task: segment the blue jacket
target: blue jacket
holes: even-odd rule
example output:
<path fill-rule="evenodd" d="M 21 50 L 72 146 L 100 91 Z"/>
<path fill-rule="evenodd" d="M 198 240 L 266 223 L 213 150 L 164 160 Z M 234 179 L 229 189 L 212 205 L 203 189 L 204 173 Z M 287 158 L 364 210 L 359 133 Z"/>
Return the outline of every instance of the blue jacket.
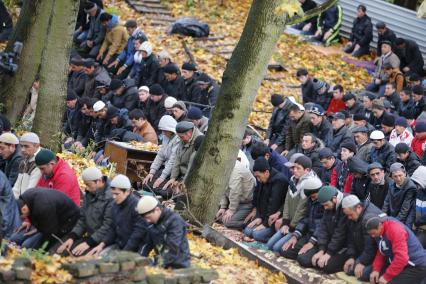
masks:
<path fill-rule="evenodd" d="M 167 208 L 163 208 L 158 223 L 151 226 L 149 228 L 151 239 L 154 245 L 155 250 L 160 256 L 163 263 L 162 265 L 166 268 L 185 268 L 190 266 L 190 255 L 187 237 L 186 223 L 181 216 Z"/>
<path fill-rule="evenodd" d="M 119 61 L 128 67 L 132 66 L 134 62 L 134 58 L 135 50 L 134 43 L 137 38 L 142 38 L 144 42 L 148 40 L 146 36 L 143 32 L 143 31 L 138 28 L 137 28 L 129 38 L 126 46 L 117 59 Z"/>
<path fill-rule="evenodd" d="M 321 14 L 318 18 L 318 27 L 322 27 L 323 31 L 325 32 L 329 30 L 331 27 L 334 31 L 338 31 L 342 22 L 342 9 L 340 5 L 336 4 Z"/>
<path fill-rule="evenodd" d="M 7 178 L 4 173 L 0 171 L 0 208 L 2 220 L 1 221 L 2 228 L 0 233 L 4 238 L 8 238 L 21 224 L 20 213 L 10 185 Z"/>
<path fill-rule="evenodd" d="M 293 234 L 299 239 L 304 235 L 310 236 L 310 243 L 317 244 L 317 238 L 319 235 L 321 220 L 323 216 L 324 212 L 324 207 L 317 200 L 313 201 L 308 197 L 307 208 L 305 216 L 297 225 Z"/>
<path fill-rule="evenodd" d="M 112 208 L 112 213 L 113 221 L 112 228 L 109 233 L 103 241 L 107 246 L 110 245 L 115 244 L 122 250 L 132 251 L 137 252 L 143 244 L 147 234 L 147 227 L 148 225 L 141 215 L 138 214 L 135 209 L 139 199 L 135 195 L 131 194 L 120 204 L 114 204 Z"/>
<path fill-rule="evenodd" d="M 289 161 L 287 159 L 279 154 L 274 150 L 270 149 L 270 157 L 268 161 L 270 166 L 274 168 L 278 171 L 284 174 L 288 181 L 292 175 L 289 170 L 287 166 L 285 166 L 285 162 L 286 163 Z"/>

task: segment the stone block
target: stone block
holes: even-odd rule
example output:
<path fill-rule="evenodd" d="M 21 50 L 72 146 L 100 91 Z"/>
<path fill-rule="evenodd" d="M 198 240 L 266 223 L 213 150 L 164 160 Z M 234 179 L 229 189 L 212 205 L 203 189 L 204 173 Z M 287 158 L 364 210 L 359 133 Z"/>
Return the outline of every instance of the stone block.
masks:
<path fill-rule="evenodd" d="M 148 266 L 151 265 L 152 261 L 149 257 L 145 257 L 139 256 L 134 259 L 133 259 L 138 267 Z"/>
<path fill-rule="evenodd" d="M 61 267 L 66 270 L 73 276 L 76 278 L 82 278 L 91 276 L 97 273 L 96 265 L 93 263 L 86 263 L 83 262 L 79 263 L 65 264 Z"/>
<path fill-rule="evenodd" d="M 11 270 L 0 270 L 0 283 L 9 282 L 15 280 L 16 276 L 16 275 L 15 271 Z"/>
<path fill-rule="evenodd" d="M 15 259 L 12 267 L 14 268 L 23 267 L 31 268 L 32 266 L 32 264 L 31 259 L 26 257 L 20 256 Z"/>
<path fill-rule="evenodd" d="M 135 267 L 136 266 L 134 261 L 122 261 L 124 262 L 120 262 L 120 270 L 123 271 L 128 271 L 134 269 Z"/>
<path fill-rule="evenodd" d="M 152 275 L 147 275 L 147 280 L 148 284 L 164 284 L 165 282 L 165 276 L 162 274 L 156 274 Z"/>
<path fill-rule="evenodd" d="M 100 273 L 115 273 L 119 271 L 120 270 L 120 266 L 119 263 L 106 262 L 104 263 L 99 263 L 97 264 Z"/>
<path fill-rule="evenodd" d="M 22 266 L 14 269 L 16 273 L 16 278 L 20 280 L 31 280 L 32 269 L 27 267 L 22 267 Z"/>
<path fill-rule="evenodd" d="M 146 276 L 145 269 L 140 267 L 134 270 L 131 275 L 131 279 L 135 282 L 137 281 L 141 281 L 146 279 Z"/>
<path fill-rule="evenodd" d="M 178 279 L 174 276 L 166 276 L 165 279 L 164 284 L 178 284 Z"/>
<path fill-rule="evenodd" d="M 198 271 L 201 276 L 201 280 L 204 282 L 209 282 L 218 279 L 219 276 L 217 271 L 216 270 L 208 269 L 203 269 Z"/>

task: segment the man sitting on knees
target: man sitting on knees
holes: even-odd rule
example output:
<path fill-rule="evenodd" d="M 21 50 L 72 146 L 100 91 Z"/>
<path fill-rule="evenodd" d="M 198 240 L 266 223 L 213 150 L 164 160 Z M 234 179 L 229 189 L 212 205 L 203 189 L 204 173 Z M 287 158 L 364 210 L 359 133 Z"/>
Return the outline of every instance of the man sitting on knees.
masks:
<path fill-rule="evenodd" d="M 244 230 L 244 234 L 249 237 L 253 237 L 256 241 L 265 242 L 274 234 L 274 224 L 269 221 L 270 217 L 279 211 L 283 204 L 288 186 L 288 182 L 284 175 L 273 168 L 271 168 L 267 160 L 263 157 L 256 158 L 253 168 L 254 174 L 258 182 L 254 191 L 253 204 L 255 212 L 256 212 L 255 219 L 249 223 Z"/>
<path fill-rule="evenodd" d="M 237 159 L 225 192 L 220 202 L 220 208 L 216 215 L 216 218 L 229 228 L 233 228 L 242 229 L 244 226 L 245 220 L 253 208 L 252 204 L 253 190 L 256 183 L 255 178 L 248 167 L 245 166 L 241 161 Z"/>
<path fill-rule="evenodd" d="M 180 215 L 161 205 L 158 200 L 151 196 L 143 196 L 138 202 L 136 210 L 146 221 L 153 225 L 149 227 L 149 233 L 157 256 L 156 259 L 157 264 L 161 259 L 163 268 L 185 268 L 190 266 L 190 259 L 189 244 L 187 238 L 186 224 Z"/>

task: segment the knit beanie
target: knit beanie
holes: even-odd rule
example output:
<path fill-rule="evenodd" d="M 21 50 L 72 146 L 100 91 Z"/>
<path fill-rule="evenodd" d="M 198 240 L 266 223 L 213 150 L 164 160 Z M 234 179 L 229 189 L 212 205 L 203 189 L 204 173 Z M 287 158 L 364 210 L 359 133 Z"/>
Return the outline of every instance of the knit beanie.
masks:
<path fill-rule="evenodd" d="M 103 175 L 101 171 L 98 168 L 94 167 L 90 167 L 83 170 L 82 175 L 83 182 L 84 181 L 93 181 L 101 179 Z"/>
<path fill-rule="evenodd" d="M 156 96 L 162 96 L 164 93 L 164 89 L 160 86 L 162 85 L 157 84 L 153 84 L 150 88 L 150 94 Z"/>
<path fill-rule="evenodd" d="M 360 199 L 355 195 L 350 194 L 350 195 L 345 196 L 342 201 L 342 209 L 351 208 L 361 203 Z"/>
<path fill-rule="evenodd" d="M 337 195 L 338 190 L 333 186 L 324 186 L 319 190 L 317 198 L 319 203 L 322 204 L 331 200 L 332 198 L 333 197 Z"/>
<path fill-rule="evenodd" d="M 284 100 L 282 96 L 278 94 L 272 94 L 271 97 L 271 102 L 274 107 L 277 107 L 284 102 Z"/>
<path fill-rule="evenodd" d="M 389 114 L 385 114 L 383 117 L 382 121 L 381 125 L 382 124 L 389 127 L 394 127 L 395 125 L 395 117 L 393 115 Z"/>
<path fill-rule="evenodd" d="M 76 92 L 74 90 L 70 89 L 68 89 L 67 92 L 66 101 L 70 101 L 75 100 L 78 98 Z"/>
<path fill-rule="evenodd" d="M 404 117 L 398 117 L 397 119 L 396 117 L 395 124 L 397 126 L 399 126 L 407 128 L 408 127 L 408 123 L 406 118 Z"/>
<path fill-rule="evenodd" d="M 146 41 L 144 42 L 143 42 L 139 48 L 139 51 L 144 51 L 148 54 L 146 55 L 149 56 L 152 54 L 152 50 L 153 48 L 151 43 L 147 41 Z"/>
<path fill-rule="evenodd" d="M 197 70 L 194 64 L 187 62 L 182 65 L 182 70 L 192 71 L 196 71 Z"/>
<path fill-rule="evenodd" d="M 362 113 L 357 113 L 353 115 L 353 120 L 356 121 L 364 121 L 362 120 L 366 121 L 367 120 L 364 114 Z"/>
<path fill-rule="evenodd" d="M 28 133 L 24 133 L 20 138 L 20 142 L 25 142 L 37 144 L 40 144 L 40 140 L 38 135 L 32 132 L 26 132 Z"/>
<path fill-rule="evenodd" d="M 301 165 L 304 169 L 312 169 L 312 160 L 308 157 L 303 155 L 303 156 L 298 157 L 295 161 L 295 164 Z"/>
<path fill-rule="evenodd" d="M 350 142 L 344 142 L 341 144 L 341 148 L 343 148 L 347 149 L 352 152 L 355 153 L 357 152 L 357 148 L 355 144 L 356 143 Z"/>
<path fill-rule="evenodd" d="M 325 82 L 315 78 L 311 81 L 313 82 L 313 87 L 315 91 L 317 91 L 324 87 L 326 84 Z"/>
<path fill-rule="evenodd" d="M 202 118 L 203 114 L 201 110 L 197 107 L 192 107 L 188 110 L 187 117 L 190 120 L 197 120 Z"/>
<path fill-rule="evenodd" d="M 165 99 L 164 103 L 164 107 L 167 109 L 172 108 L 175 103 L 177 102 L 176 98 L 169 96 Z"/>
<path fill-rule="evenodd" d="M 171 74 L 177 74 L 179 71 L 178 67 L 174 64 L 167 64 L 163 69 L 164 73 Z"/>
<path fill-rule="evenodd" d="M 123 82 L 121 80 L 117 79 L 112 79 L 110 83 L 109 88 L 112 91 L 114 91 L 118 89 L 123 86 Z"/>
<path fill-rule="evenodd" d="M 176 107 L 186 112 L 187 110 L 185 103 L 182 101 L 178 101 L 172 106 L 175 107 Z"/>
<path fill-rule="evenodd" d="M 176 133 L 176 126 L 177 122 L 176 121 L 172 116 L 168 115 L 165 115 L 161 117 L 161 118 L 158 125 L 158 129 L 162 131 L 169 131 L 175 133 Z"/>
<path fill-rule="evenodd" d="M 255 160 L 253 168 L 253 172 L 257 172 L 256 171 L 260 172 L 264 172 L 271 169 L 268 161 L 263 157 L 259 157 Z"/>
<path fill-rule="evenodd" d="M 395 153 L 400 154 L 409 152 L 410 148 L 406 143 L 400 142 L 402 143 L 398 143 L 395 147 Z"/>
<path fill-rule="evenodd" d="M 47 149 L 41 149 L 37 154 L 35 157 L 35 164 L 38 166 L 42 166 L 47 164 L 52 161 L 56 159 L 56 155 L 51 151 Z"/>

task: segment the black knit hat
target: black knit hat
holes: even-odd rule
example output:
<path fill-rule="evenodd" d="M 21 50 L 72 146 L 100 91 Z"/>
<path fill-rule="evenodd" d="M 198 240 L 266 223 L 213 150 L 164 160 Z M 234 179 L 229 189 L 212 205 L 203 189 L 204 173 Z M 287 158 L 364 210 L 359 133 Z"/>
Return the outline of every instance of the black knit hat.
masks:
<path fill-rule="evenodd" d="M 353 120 L 356 121 L 362 121 L 362 120 L 366 121 L 368 119 L 366 118 L 364 113 L 357 113 L 353 115 Z"/>
<path fill-rule="evenodd" d="M 341 148 L 345 148 L 354 153 L 358 152 L 357 151 L 357 148 L 355 144 L 356 143 L 350 142 L 345 142 L 341 144 Z"/>
<path fill-rule="evenodd" d="M 394 127 L 395 125 L 395 117 L 393 115 L 389 114 L 385 114 L 383 117 L 381 124 L 389 127 Z"/>
<path fill-rule="evenodd" d="M 194 71 L 198 70 L 197 69 L 194 64 L 186 62 L 186 63 L 183 64 L 182 67 L 183 70 Z"/>
<path fill-rule="evenodd" d="M 395 147 L 394 151 L 396 152 L 394 153 L 400 154 L 409 152 L 410 148 L 406 143 L 400 142 L 402 143 L 398 143 Z"/>
<path fill-rule="evenodd" d="M 164 89 L 160 86 L 162 85 L 156 84 L 155 84 L 151 86 L 149 90 L 150 90 L 150 94 L 156 96 L 162 96 L 164 93 Z"/>
<path fill-rule="evenodd" d="M 174 64 L 167 64 L 163 69 L 164 73 L 171 74 L 175 74 L 179 73 L 179 71 L 178 67 Z"/>
<path fill-rule="evenodd" d="M 118 79 L 112 79 L 110 83 L 109 88 L 111 91 L 115 91 L 116 90 L 123 86 L 123 84 L 122 80 Z"/>
<path fill-rule="evenodd" d="M 260 172 L 264 172 L 271 169 L 268 161 L 263 157 L 259 157 L 255 160 L 253 168 L 253 172 L 257 172 L 256 171 Z"/>
<path fill-rule="evenodd" d="M 284 101 L 283 97 L 281 95 L 277 94 L 272 94 L 271 97 L 271 102 L 274 107 L 276 107 L 283 103 Z"/>
<path fill-rule="evenodd" d="M 311 169 L 312 167 L 312 161 L 309 157 L 305 156 L 300 156 L 302 157 L 298 157 L 295 161 L 295 164 L 301 165 L 304 169 Z"/>

